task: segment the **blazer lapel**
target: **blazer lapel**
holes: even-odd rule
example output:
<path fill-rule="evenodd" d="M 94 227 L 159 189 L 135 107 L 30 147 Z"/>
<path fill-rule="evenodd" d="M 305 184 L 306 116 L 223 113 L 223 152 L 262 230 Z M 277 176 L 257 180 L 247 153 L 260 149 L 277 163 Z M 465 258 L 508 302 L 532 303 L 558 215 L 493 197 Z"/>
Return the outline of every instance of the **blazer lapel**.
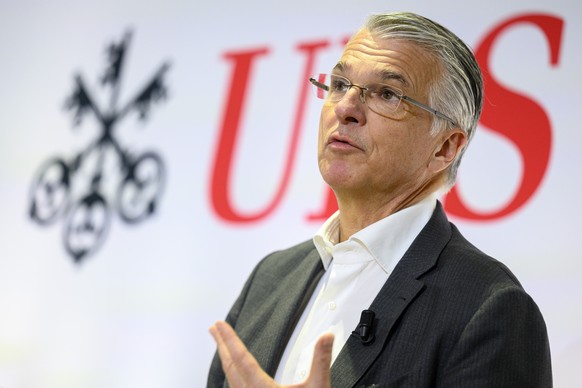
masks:
<path fill-rule="evenodd" d="M 423 290 L 424 283 L 418 278 L 423 274 L 436 265 L 438 257 L 451 235 L 451 229 L 445 214 L 439 201 L 431 218 L 396 267 L 369 308 L 376 313 L 375 341 L 365 346 L 358 338 L 353 336 L 349 338 L 331 368 L 331 387 L 353 387 L 381 353 L 394 325 L 401 315 L 414 300 L 417 294 Z"/>
<path fill-rule="evenodd" d="M 281 281 L 273 294 L 264 297 L 252 318 L 254 322 L 244 325 L 252 330 L 243 329 L 239 334 L 245 343 L 250 344 L 249 348 L 261 366 L 269 375 L 274 376 L 277 369 L 284 350 L 296 324 L 304 310 L 324 270 L 317 251 L 314 247 L 307 255 L 296 259 L 298 265 L 292 269 L 286 278 Z"/>

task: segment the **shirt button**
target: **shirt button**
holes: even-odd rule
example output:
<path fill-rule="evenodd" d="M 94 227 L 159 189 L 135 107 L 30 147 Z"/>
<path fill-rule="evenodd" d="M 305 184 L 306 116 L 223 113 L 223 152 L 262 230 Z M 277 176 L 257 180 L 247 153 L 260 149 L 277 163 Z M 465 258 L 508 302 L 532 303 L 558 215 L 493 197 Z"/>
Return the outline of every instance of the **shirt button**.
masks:
<path fill-rule="evenodd" d="M 302 379 L 306 377 L 306 370 L 302 370 L 300 373 L 300 376 Z"/>
<path fill-rule="evenodd" d="M 329 310 L 333 310 L 332 311 L 336 309 L 337 306 L 335 302 L 329 302 L 328 306 Z"/>

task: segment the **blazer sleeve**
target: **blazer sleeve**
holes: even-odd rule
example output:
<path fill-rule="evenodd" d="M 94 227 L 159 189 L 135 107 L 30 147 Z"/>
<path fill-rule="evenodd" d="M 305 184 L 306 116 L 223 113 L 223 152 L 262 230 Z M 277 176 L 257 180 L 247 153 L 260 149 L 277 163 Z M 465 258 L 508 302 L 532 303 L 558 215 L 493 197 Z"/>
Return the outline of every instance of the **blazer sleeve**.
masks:
<path fill-rule="evenodd" d="M 552 377 L 549 345 L 545 323 L 537 306 L 530 296 L 518 286 L 509 286 L 491 293 L 476 311 L 462 332 L 454 348 L 438 383 L 438 387 L 517 387 L 542 388 L 552 387 Z"/>

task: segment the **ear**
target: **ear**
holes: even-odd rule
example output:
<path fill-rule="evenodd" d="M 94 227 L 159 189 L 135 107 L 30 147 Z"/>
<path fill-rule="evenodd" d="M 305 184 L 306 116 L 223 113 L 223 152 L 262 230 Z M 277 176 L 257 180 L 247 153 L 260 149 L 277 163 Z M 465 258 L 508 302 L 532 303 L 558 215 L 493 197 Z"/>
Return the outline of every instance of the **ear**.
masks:
<path fill-rule="evenodd" d="M 439 143 L 429 164 L 429 169 L 436 173 L 445 170 L 453 161 L 458 154 L 466 144 L 467 140 L 466 134 L 460 129 L 454 129 L 444 133 L 444 138 Z"/>

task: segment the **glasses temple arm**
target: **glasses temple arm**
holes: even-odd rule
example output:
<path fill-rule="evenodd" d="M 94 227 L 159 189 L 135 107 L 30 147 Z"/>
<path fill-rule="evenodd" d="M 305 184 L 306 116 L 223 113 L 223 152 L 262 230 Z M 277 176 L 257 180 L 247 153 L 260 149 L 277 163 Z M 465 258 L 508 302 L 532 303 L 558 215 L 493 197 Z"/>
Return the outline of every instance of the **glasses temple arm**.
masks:
<path fill-rule="evenodd" d="M 310 78 L 309 81 L 314 85 L 326 91 L 329 91 L 329 86 L 324 84 L 320 82 L 319 82 L 313 78 Z"/>
<path fill-rule="evenodd" d="M 403 95 L 402 98 L 403 99 L 412 104 L 433 114 L 438 117 L 447 121 L 454 125 L 456 127 L 458 127 L 458 125 L 454 120 L 440 112 L 428 106 L 409 97 Z"/>

